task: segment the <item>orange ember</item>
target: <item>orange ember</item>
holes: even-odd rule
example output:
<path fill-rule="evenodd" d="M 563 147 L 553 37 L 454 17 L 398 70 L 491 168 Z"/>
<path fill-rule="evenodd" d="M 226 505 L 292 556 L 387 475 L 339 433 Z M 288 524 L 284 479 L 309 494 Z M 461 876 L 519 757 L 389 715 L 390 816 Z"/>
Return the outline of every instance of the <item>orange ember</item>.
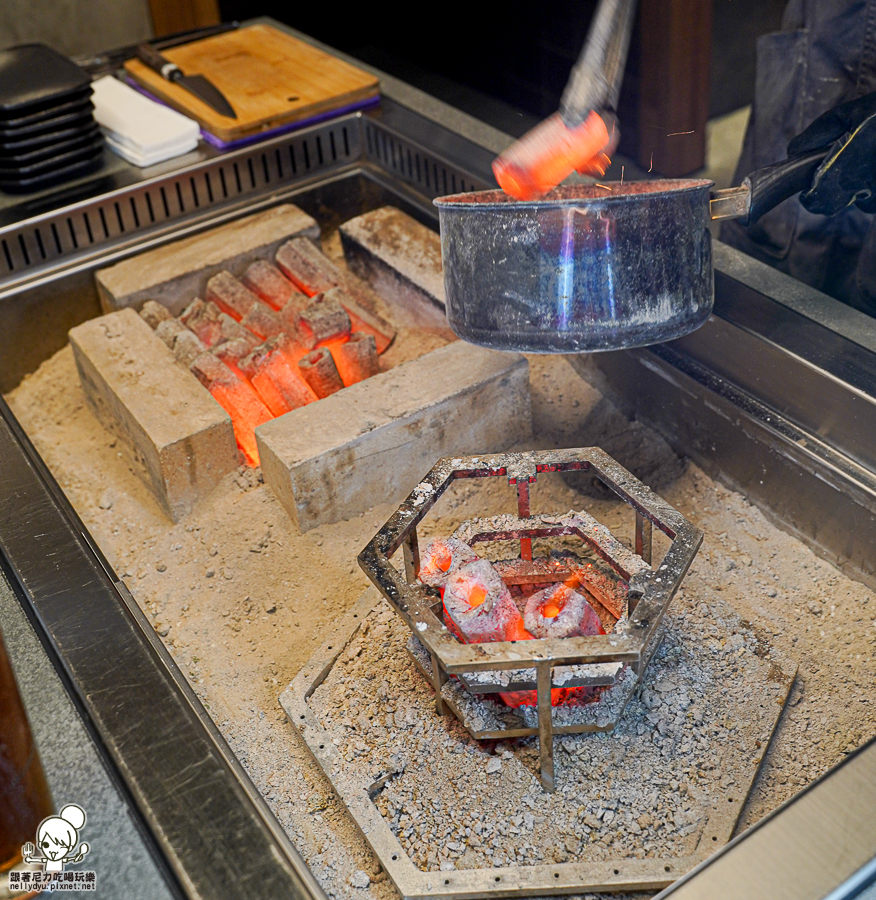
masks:
<path fill-rule="evenodd" d="M 474 585 L 468 593 L 467 600 L 471 607 L 479 607 L 485 600 L 487 595 L 487 591 L 482 585 Z"/>
<path fill-rule="evenodd" d="M 550 604 L 546 604 L 542 611 L 543 618 L 556 618 L 559 614 L 561 610 L 558 606 L 552 603 L 548 603 Z"/>
<path fill-rule="evenodd" d="M 443 572 L 447 572 L 452 564 L 452 556 L 450 552 L 446 550 L 442 550 L 437 553 L 435 557 L 435 565 Z"/>
<path fill-rule="evenodd" d="M 583 123 L 571 129 L 567 127 L 558 113 L 538 125 L 501 154 L 493 163 L 493 172 L 501 188 L 508 194 L 518 200 L 536 200 L 555 187 L 574 171 L 604 175 L 609 159 L 607 152 L 613 152 L 614 140 L 602 118 L 594 109 Z"/>
<path fill-rule="evenodd" d="M 251 466 L 258 466 L 260 462 L 255 435 L 255 428 L 272 419 L 271 415 L 248 382 L 239 381 L 229 385 L 217 383 L 210 387 L 210 393 L 231 418 L 233 428 L 238 445 Z"/>

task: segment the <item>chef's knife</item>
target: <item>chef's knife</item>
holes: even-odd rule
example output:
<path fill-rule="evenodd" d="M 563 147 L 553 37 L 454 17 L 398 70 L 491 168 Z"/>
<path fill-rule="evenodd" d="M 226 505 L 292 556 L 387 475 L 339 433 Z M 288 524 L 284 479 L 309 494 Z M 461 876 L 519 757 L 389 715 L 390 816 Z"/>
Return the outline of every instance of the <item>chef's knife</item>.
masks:
<path fill-rule="evenodd" d="M 225 97 L 208 79 L 201 75 L 185 75 L 180 68 L 148 44 L 140 44 L 136 50 L 136 57 L 165 79 L 182 87 L 201 100 L 221 115 L 236 119 L 236 114 L 233 108 Z"/>

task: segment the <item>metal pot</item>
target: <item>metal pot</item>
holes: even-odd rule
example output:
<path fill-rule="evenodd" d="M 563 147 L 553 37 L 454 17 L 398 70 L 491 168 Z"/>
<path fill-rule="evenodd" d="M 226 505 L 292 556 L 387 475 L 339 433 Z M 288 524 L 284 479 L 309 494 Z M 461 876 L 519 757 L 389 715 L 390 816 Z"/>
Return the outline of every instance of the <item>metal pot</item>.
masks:
<path fill-rule="evenodd" d="M 469 342 L 501 350 L 572 353 L 636 347 L 678 338 L 702 325 L 712 311 L 714 296 L 710 218 L 741 217 L 751 222 L 785 198 L 801 190 L 825 154 L 821 151 L 752 173 L 739 187 L 713 193 L 711 180 L 693 179 L 560 186 L 539 201 L 514 201 L 500 190 L 460 194 L 434 200 L 439 212 L 448 322 L 456 334 Z"/>

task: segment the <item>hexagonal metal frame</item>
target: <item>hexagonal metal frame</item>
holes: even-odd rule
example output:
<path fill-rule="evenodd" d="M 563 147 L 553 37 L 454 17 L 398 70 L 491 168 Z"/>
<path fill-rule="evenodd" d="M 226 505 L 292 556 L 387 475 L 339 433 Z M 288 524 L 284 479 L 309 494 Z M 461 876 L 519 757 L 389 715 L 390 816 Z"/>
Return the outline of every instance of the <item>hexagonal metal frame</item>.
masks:
<path fill-rule="evenodd" d="M 491 900 L 604 892 L 652 891 L 662 889 L 709 857 L 719 847 L 729 841 L 768 748 L 796 675 L 796 665 L 779 658 L 783 689 L 768 733 L 763 734 L 758 757 L 753 759 L 748 786 L 708 813 L 698 842 L 689 855 L 676 857 L 630 858 L 446 871 L 422 871 L 414 864 L 374 801 L 393 775 L 391 771 L 373 781 L 344 770 L 343 759 L 322 722 L 308 702 L 375 608 L 383 601 L 370 587 L 337 625 L 281 695 L 280 703 L 321 770 L 347 809 L 404 900 Z"/>
<path fill-rule="evenodd" d="M 444 687 L 450 675 L 496 670 L 534 668 L 536 673 L 538 727 L 520 733 L 538 734 L 542 786 L 549 791 L 555 790 L 553 763 L 553 709 L 550 702 L 554 666 L 621 662 L 631 667 L 639 681 L 659 642 L 664 615 L 702 541 L 704 533 L 598 447 L 499 454 L 439 460 L 357 558 L 361 567 L 429 654 L 438 711 L 445 715 Z M 419 560 L 417 525 L 456 478 L 506 477 L 517 488 L 519 517 L 508 536 L 521 539 L 521 556 L 531 553 L 531 537 L 569 533 L 541 517 L 529 515 L 529 486 L 542 472 L 585 471 L 594 475 L 636 512 L 636 552 L 650 565 L 652 524 L 673 540 L 657 570 L 647 567 L 633 573 L 624 568 L 588 528 L 581 535 L 628 583 L 630 615 L 611 634 L 570 638 L 467 644 L 459 643 L 435 613 L 436 590 L 418 582 Z M 563 731 L 612 730 L 623 711 L 624 702 L 607 723 L 564 727 Z M 402 547 L 405 570 L 402 574 L 389 560 Z"/>

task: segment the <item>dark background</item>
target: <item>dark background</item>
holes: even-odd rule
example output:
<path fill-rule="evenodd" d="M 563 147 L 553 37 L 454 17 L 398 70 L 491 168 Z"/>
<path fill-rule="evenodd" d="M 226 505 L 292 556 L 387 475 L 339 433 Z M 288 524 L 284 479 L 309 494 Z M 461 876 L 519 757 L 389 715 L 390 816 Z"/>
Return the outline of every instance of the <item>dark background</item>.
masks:
<path fill-rule="evenodd" d="M 260 0 L 219 0 L 223 21 L 268 15 L 331 46 L 406 81 L 512 134 L 522 133 L 534 122 L 556 111 L 562 89 L 585 38 L 596 0 L 543 0 L 539 3 L 458 2 L 360 5 L 341 12 L 334 4 L 298 5 Z M 719 116 L 750 103 L 753 95 L 756 38 L 761 34 L 778 29 L 786 0 L 714 0 L 709 117 Z M 637 29 L 633 33 L 620 114 L 637 90 Z"/>

